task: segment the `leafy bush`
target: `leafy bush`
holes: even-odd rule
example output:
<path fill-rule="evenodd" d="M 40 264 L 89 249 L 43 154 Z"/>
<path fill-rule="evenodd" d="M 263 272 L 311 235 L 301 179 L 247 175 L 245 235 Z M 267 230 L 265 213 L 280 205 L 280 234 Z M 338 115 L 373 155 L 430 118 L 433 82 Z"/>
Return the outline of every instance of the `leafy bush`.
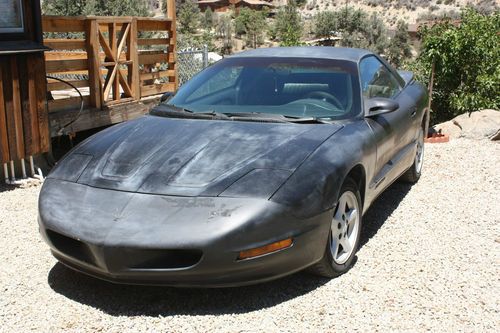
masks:
<path fill-rule="evenodd" d="M 424 82 L 428 82 L 433 61 L 435 65 L 434 89 L 432 106 L 433 112 L 433 122 L 439 122 L 448 120 L 461 113 L 474 111 L 485 108 L 500 109 L 500 33 L 500 12 L 489 15 L 481 14 L 474 9 L 468 8 L 462 12 L 460 25 L 455 25 L 450 21 L 444 21 L 421 31 L 422 41 L 422 48 L 421 53 L 413 67 Z"/>
<path fill-rule="evenodd" d="M 88 15 L 111 16 L 150 16 L 149 9 L 146 2 L 142 0 L 63 0 L 44 0 L 42 3 L 42 10 L 45 15 L 60 15 L 69 16 Z"/>

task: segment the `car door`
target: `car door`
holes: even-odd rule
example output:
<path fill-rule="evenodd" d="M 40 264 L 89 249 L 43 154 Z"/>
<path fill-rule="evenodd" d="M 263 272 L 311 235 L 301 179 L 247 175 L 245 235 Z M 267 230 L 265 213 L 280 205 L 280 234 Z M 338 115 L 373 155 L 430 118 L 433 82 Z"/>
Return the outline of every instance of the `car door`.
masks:
<path fill-rule="evenodd" d="M 398 102 L 400 108 L 395 111 L 365 118 L 373 133 L 377 148 L 376 171 L 370 186 L 373 191 L 378 188 L 382 189 L 402 173 L 406 167 L 406 153 L 411 151 L 412 134 L 411 134 L 412 120 L 416 113 L 416 107 L 412 99 L 408 95 L 404 93 L 404 81 L 395 75 L 393 71 L 379 59 L 375 56 L 368 56 L 361 60 L 359 69 L 363 96 L 365 100 L 375 97 L 380 97 L 393 99 Z"/>

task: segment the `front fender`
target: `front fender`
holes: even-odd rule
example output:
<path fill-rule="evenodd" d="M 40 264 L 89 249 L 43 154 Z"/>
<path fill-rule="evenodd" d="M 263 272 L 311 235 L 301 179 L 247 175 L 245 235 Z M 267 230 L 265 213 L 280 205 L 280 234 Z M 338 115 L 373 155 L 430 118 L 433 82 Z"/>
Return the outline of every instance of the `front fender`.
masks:
<path fill-rule="evenodd" d="M 371 130 L 363 119 L 348 124 L 341 130 L 324 142 L 292 175 L 284 185 L 271 197 L 272 201 L 292 207 L 295 214 L 303 218 L 312 216 L 333 208 L 338 200 L 340 189 L 346 177 L 355 166 L 360 165 L 365 169 L 366 179 L 364 184 L 369 184 L 369 179 L 373 178 L 376 156 L 376 144 L 373 139 Z M 366 192 L 362 188 L 360 192 Z"/>

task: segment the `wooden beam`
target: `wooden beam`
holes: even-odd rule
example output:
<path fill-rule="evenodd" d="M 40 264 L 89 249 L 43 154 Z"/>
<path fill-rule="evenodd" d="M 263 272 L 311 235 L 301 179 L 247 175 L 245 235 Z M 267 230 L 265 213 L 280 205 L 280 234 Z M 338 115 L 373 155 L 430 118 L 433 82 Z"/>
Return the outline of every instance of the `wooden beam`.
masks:
<path fill-rule="evenodd" d="M 169 64 L 168 68 L 174 71 L 174 76 L 169 77 L 169 81 L 174 82 L 174 91 L 178 89 L 179 84 L 176 60 L 177 49 L 176 18 L 176 4 L 175 0 L 167 0 L 167 17 L 172 21 L 171 28 L 169 31 L 169 40 L 170 44 L 169 53 L 173 55 L 172 65 Z"/>
<path fill-rule="evenodd" d="M 138 31 L 166 31 L 171 29 L 172 23 L 170 20 L 162 19 L 153 19 L 155 20 L 150 19 L 138 18 L 137 21 L 137 27 Z"/>
<path fill-rule="evenodd" d="M 144 39 L 139 39 L 137 40 L 137 44 L 142 46 L 145 45 L 165 45 L 169 44 L 169 38 L 142 38 Z"/>
<path fill-rule="evenodd" d="M 62 90 L 74 90 L 72 87 L 65 83 L 55 80 L 53 80 L 49 79 L 47 85 L 47 91 Z M 87 80 L 71 80 L 67 82 L 69 82 L 77 88 L 88 87 L 89 85 L 89 81 Z"/>
<path fill-rule="evenodd" d="M 142 81 L 158 79 L 165 77 L 175 76 L 175 72 L 172 70 L 165 70 L 163 71 L 154 72 L 148 73 L 141 73 L 140 76 L 140 80 Z"/>
<path fill-rule="evenodd" d="M 104 52 L 106 61 L 110 61 L 115 62 L 116 60 L 112 50 L 108 42 L 104 36 L 101 32 L 102 31 L 98 31 L 98 34 L 100 45 L 102 48 Z"/>
<path fill-rule="evenodd" d="M 92 108 L 88 108 L 83 111 L 75 122 L 66 129 L 70 132 L 77 132 L 104 126 L 107 126 L 136 118 L 145 114 L 159 102 L 159 97 L 157 98 L 151 98 L 140 102 L 136 101 L 116 105 L 112 105 L 102 110 Z M 65 111 L 55 112 L 50 114 L 51 134 L 53 137 L 58 135 L 57 131 L 64 125 L 75 119 L 75 117 L 78 111 L 76 109 L 71 111 Z"/>
<path fill-rule="evenodd" d="M 51 139 L 49 131 L 49 124 L 47 102 L 46 98 L 47 94 L 45 61 L 42 54 L 39 54 L 32 58 L 35 80 L 36 104 L 39 132 L 39 141 L 40 153 L 44 153 L 50 150 Z"/>
<path fill-rule="evenodd" d="M 87 52 L 75 52 L 53 51 L 48 51 L 50 52 L 45 52 L 45 59 L 46 61 L 50 61 L 71 60 L 78 60 L 87 59 Z"/>
<path fill-rule="evenodd" d="M 19 160 L 25 157 L 24 150 L 24 142 L 22 118 L 22 112 L 18 70 L 16 57 L 7 57 L 11 60 L 3 62 L 4 82 L 4 95 L 6 112 L 8 139 L 9 137 L 9 148 L 11 160 Z"/>
<path fill-rule="evenodd" d="M 175 0 L 165 0 L 167 1 L 166 4 L 167 10 L 166 17 L 172 21 L 172 30 L 175 30 L 176 18 L 176 5 Z"/>
<path fill-rule="evenodd" d="M 49 109 L 49 113 L 58 112 L 58 111 L 67 110 L 79 110 L 81 105 L 81 98 L 79 97 L 72 97 L 68 98 L 53 100 L 49 100 L 48 103 Z M 84 108 L 89 106 L 90 98 L 89 96 L 83 96 L 83 101 L 84 105 L 83 106 Z"/>
<path fill-rule="evenodd" d="M 71 71 L 88 70 L 88 64 L 87 60 L 83 59 L 77 59 L 75 60 L 70 60 L 48 61 L 46 63 L 46 73 L 61 73 Z"/>
<path fill-rule="evenodd" d="M 53 49 L 66 50 L 70 50 L 85 49 L 85 39 L 45 39 L 44 41 L 44 45 L 48 47 Z"/>
<path fill-rule="evenodd" d="M 174 83 L 160 83 L 162 84 L 157 84 L 142 86 L 141 89 L 141 96 L 146 97 L 144 96 L 149 96 L 153 95 L 160 94 L 167 92 L 171 92 L 175 91 L 175 87 Z"/>
<path fill-rule="evenodd" d="M 151 64 L 162 63 L 175 62 L 175 58 L 172 53 L 166 53 L 162 52 L 160 53 L 153 53 L 139 54 L 138 59 L 139 57 L 139 63 L 142 64 Z"/>
<path fill-rule="evenodd" d="M 39 142 L 38 127 L 36 103 L 36 95 L 35 84 L 36 86 L 34 71 L 31 60 L 31 55 L 18 55 L 19 84 L 22 109 L 23 127 L 24 141 L 25 155 L 28 156 L 33 155 L 39 152 Z"/>
<path fill-rule="evenodd" d="M 114 83 L 114 81 L 116 74 L 118 70 L 118 65 L 115 65 L 109 74 L 109 71 L 105 81 L 104 86 L 103 101 L 106 102 L 109 98 L 109 94 Z"/>
<path fill-rule="evenodd" d="M 28 87 L 29 101 L 30 125 L 30 129 L 32 137 L 32 147 L 26 149 L 26 153 L 28 156 L 37 154 L 42 152 L 40 141 L 40 133 L 38 113 L 37 98 L 37 86 L 38 84 L 42 86 L 45 81 L 46 80 L 42 80 L 42 82 L 38 82 L 36 73 L 35 64 L 33 61 L 28 61 Z M 42 55 L 35 56 L 40 59 L 44 59 Z"/>
<path fill-rule="evenodd" d="M 120 84 L 123 89 L 126 96 L 131 97 L 133 96 L 132 90 L 128 83 L 126 78 L 122 71 L 118 71 L 118 80 Z"/>
<path fill-rule="evenodd" d="M 54 16 L 42 16 L 42 28 L 43 32 L 85 32 L 85 17 L 76 17 Z"/>
<path fill-rule="evenodd" d="M 90 93 L 90 106 L 97 108 L 101 108 L 103 103 L 102 85 L 100 71 L 99 45 L 98 38 L 98 25 L 96 20 L 88 20 L 86 27 L 86 49 L 88 56 L 89 81 Z"/>
<path fill-rule="evenodd" d="M 4 88 L 3 84 L 5 75 L 2 74 L 4 70 L 4 66 L 1 65 L 2 63 L 6 62 L 6 57 L 0 57 L 0 163 L 5 163 L 10 161 L 9 147 L 8 143 L 7 126 L 6 112 L 4 96 Z M 5 78 L 5 82 L 8 82 L 7 79 Z"/>
<path fill-rule="evenodd" d="M 131 89 L 131 95 L 135 100 L 139 100 L 141 97 L 140 89 L 139 68 L 139 64 L 137 42 L 138 31 L 137 28 L 137 19 L 132 19 L 131 25 L 130 32 L 128 36 L 128 46 L 126 52 L 127 58 L 133 62 L 128 65 L 128 75 L 127 77 L 128 83 Z"/>

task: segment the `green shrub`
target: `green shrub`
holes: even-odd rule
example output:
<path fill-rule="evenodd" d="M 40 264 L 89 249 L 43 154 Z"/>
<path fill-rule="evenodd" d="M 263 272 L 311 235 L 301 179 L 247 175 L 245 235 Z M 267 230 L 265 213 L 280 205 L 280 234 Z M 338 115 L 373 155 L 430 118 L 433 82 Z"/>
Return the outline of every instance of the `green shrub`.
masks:
<path fill-rule="evenodd" d="M 450 21 L 444 21 L 429 28 L 425 28 L 420 32 L 422 39 L 422 48 L 421 53 L 412 67 L 424 82 L 428 82 L 433 61 L 435 64 L 434 90 L 432 103 L 433 115 L 433 122 L 439 122 L 448 120 L 459 114 L 487 108 L 500 109 L 500 15 L 498 11 L 490 15 L 481 14 L 473 9 L 469 8 L 462 12 L 460 25 L 455 25 Z"/>

